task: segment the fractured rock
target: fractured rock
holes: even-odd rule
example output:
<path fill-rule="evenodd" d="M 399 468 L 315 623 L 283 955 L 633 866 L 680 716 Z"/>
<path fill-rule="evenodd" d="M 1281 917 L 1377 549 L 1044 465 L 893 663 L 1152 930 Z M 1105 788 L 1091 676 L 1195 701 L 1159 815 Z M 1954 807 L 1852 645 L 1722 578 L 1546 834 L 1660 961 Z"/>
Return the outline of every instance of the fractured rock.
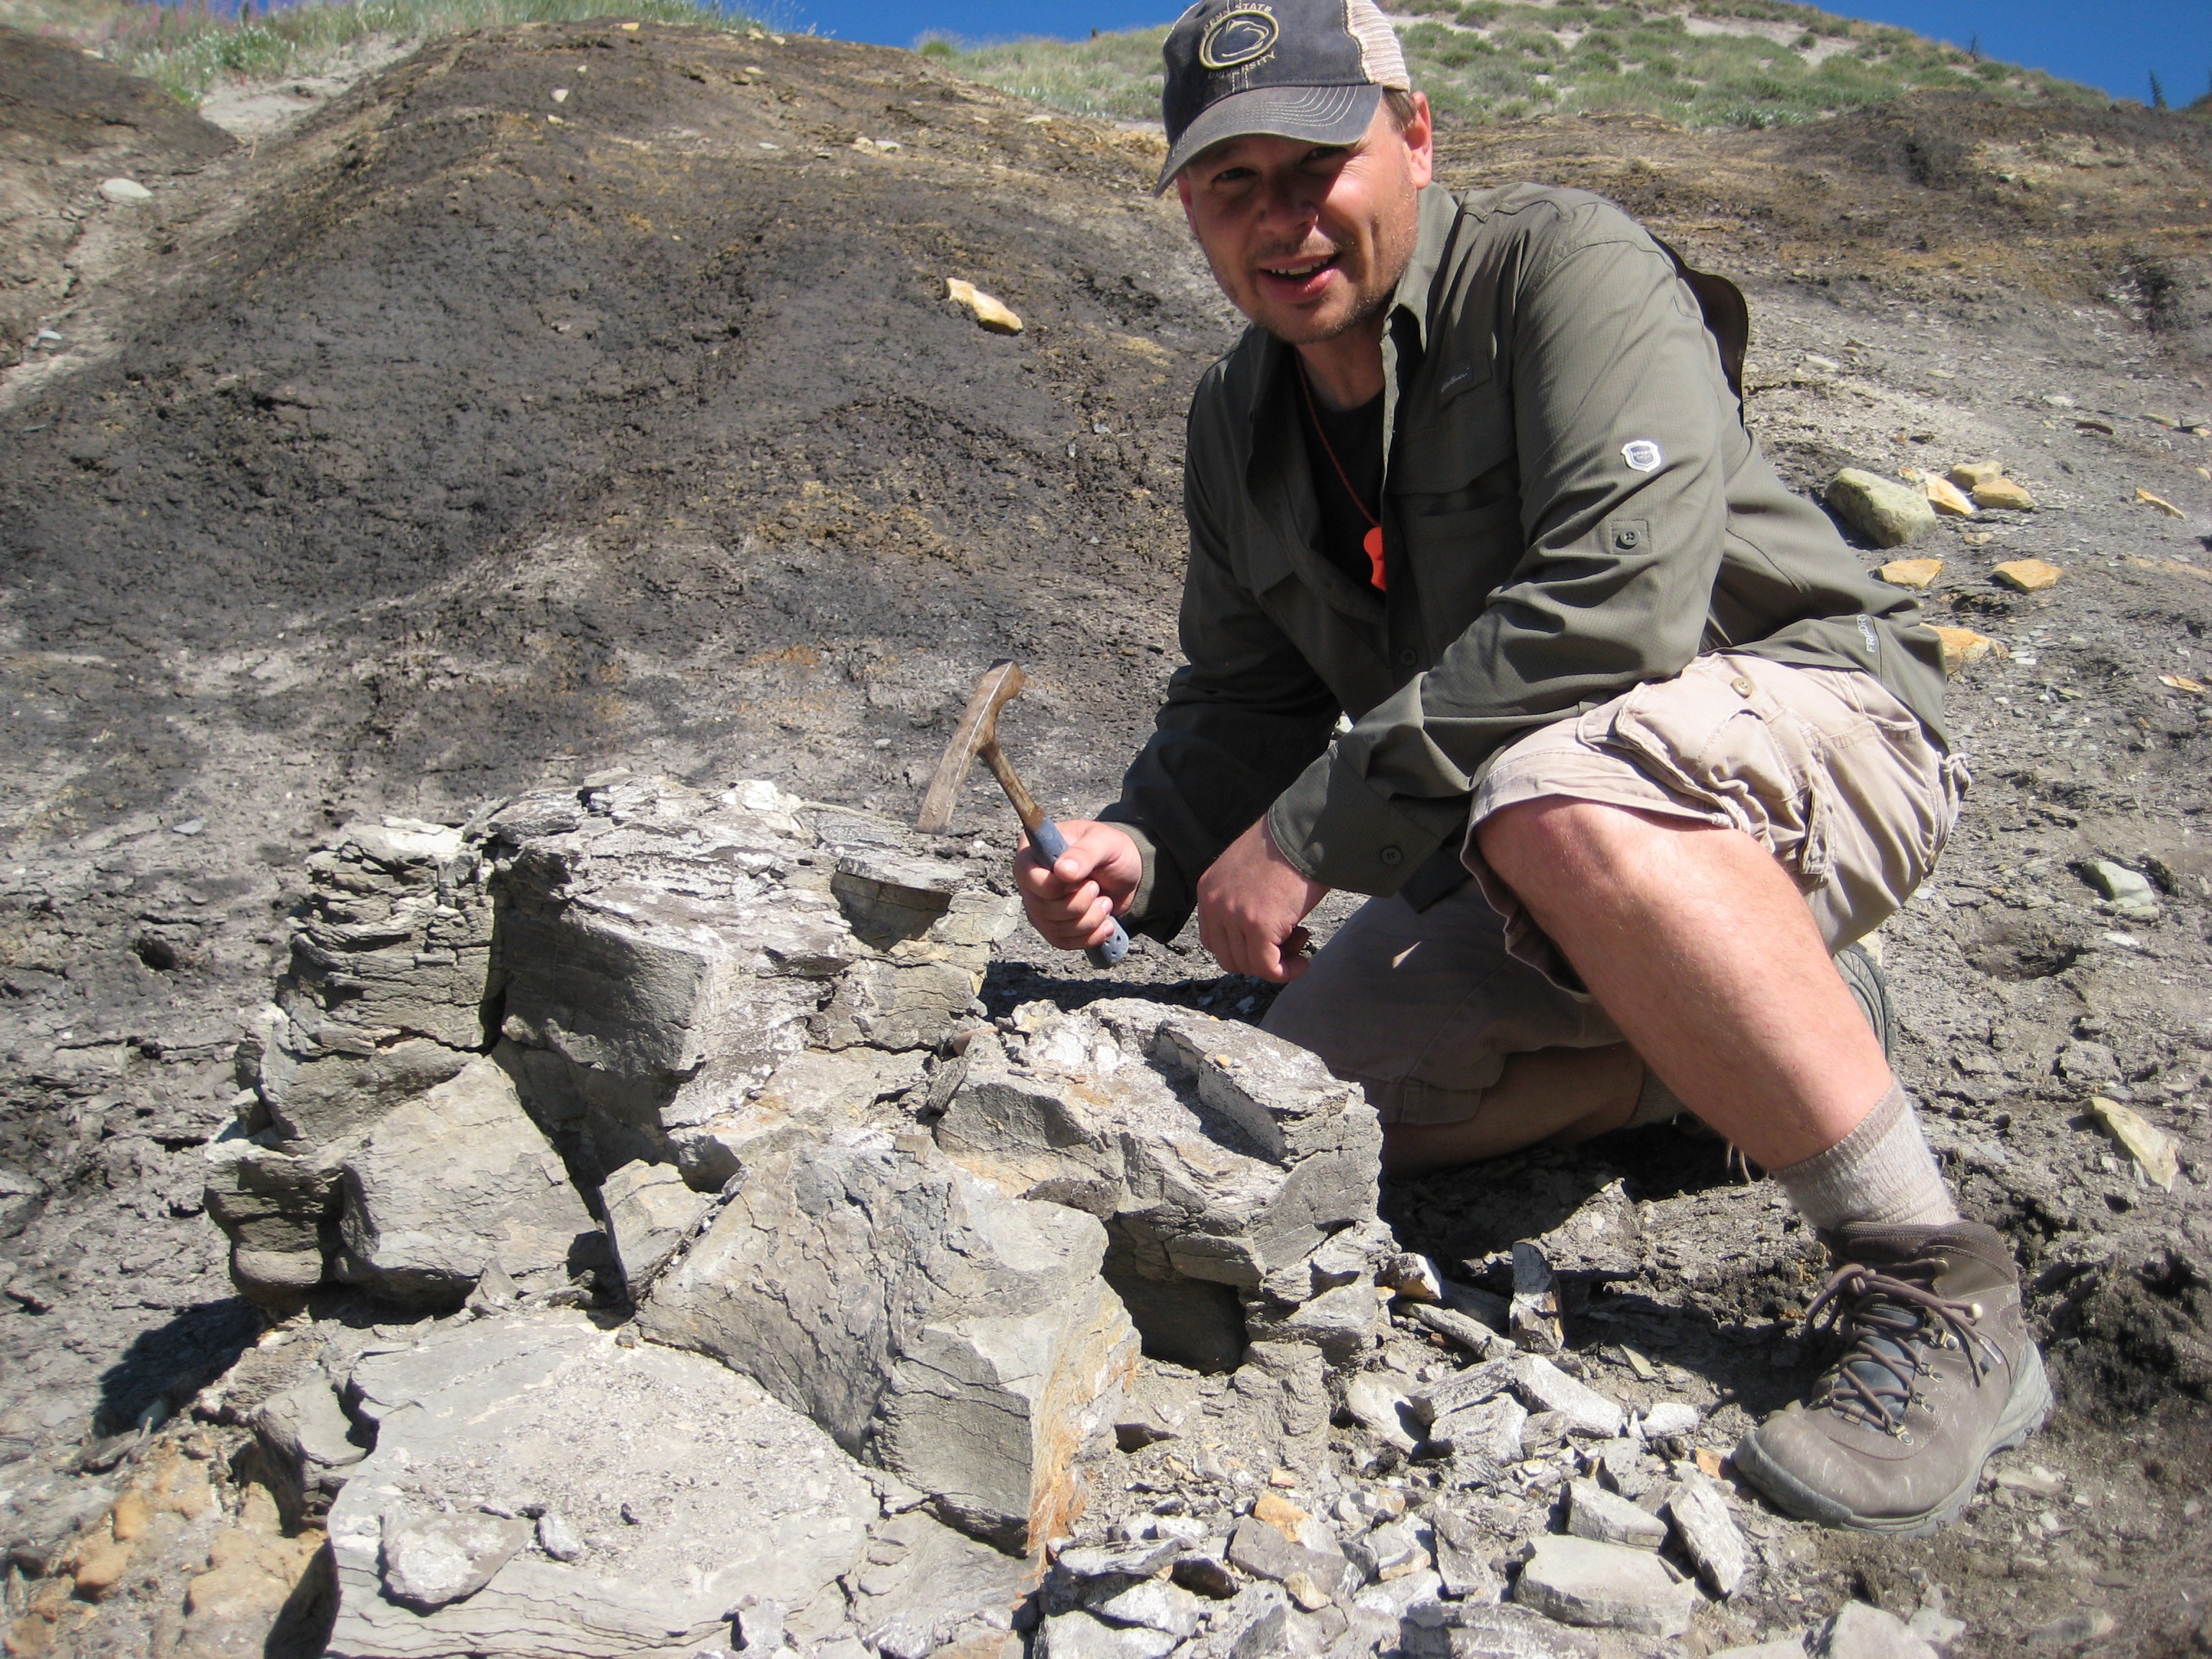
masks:
<path fill-rule="evenodd" d="M 1255 1577 L 1281 1584 L 1296 1573 L 1305 1572 L 1315 1585 L 1334 1598 L 1349 1594 L 1360 1583 L 1358 1570 L 1342 1556 L 1326 1554 L 1291 1541 L 1277 1528 L 1251 1516 L 1244 1517 L 1231 1535 L 1227 1554 L 1231 1564 Z"/>
<path fill-rule="evenodd" d="M 368 1455 L 328 1381 L 319 1372 L 262 1402 L 250 1420 L 285 1510 L 293 1519 L 319 1515 L 343 1488 L 350 1471 Z"/>
<path fill-rule="evenodd" d="M 1938 624 L 1930 624 L 1939 641 L 1942 665 L 1947 677 L 1954 677 L 1965 667 L 1988 656 L 1995 647 L 1995 641 L 1973 629 Z"/>
<path fill-rule="evenodd" d="M 1680 1635 L 1687 1629 L 1697 1600 L 1695 1587 L 1679 1580 L 1655 1553 L 1565 1535 L 1539 1537 L 1514 1587 L 1516 1601 L 1561 1622 L 1581 1626 L 1617 1628 L 1662 1638 Z"/>
<path fill-rule="evenodd" d="M 2031 558 L 2008 562 L 1994 566 L 1991 574 L 1996 580 L 2021 592 L 2033 593 L 2046 590 L 2055 586 L 2065 574 L 2062 568 L 2042 560 Z"/>
<path fill-rule="evenodd" d="M 1935 1659 L 1935 1650 L 1911 1632 L 1905 1621 L 1886 1610 L 1862 1601 L 1850 1601 L 1807 1636 L 1803 1646 L 1814 1659 Z"/>
<path fill-rule="evenodd" d="M 1449 1510 L 1432 1512 L 1432 1531 L 1436 1565 L 1443 1593 L 1458 1599 L 1479 1603 L 1499 1601 L 1504 1587 L 1493 1565 L 1493 1540 L 1486 1529 L 1468 1516 Z"/>
<path fill-rule="evenodd" d="M 1345 1555 L 1372 1582 L 1389 1581 L 1421 1571 L 1430 1566 L 1430 1554 L 1420 1542 L 1412 1521 L 1402 1518 L 1384 1522 L 1346 1546 Z"/>
<path fill-rule="evenodd" d="M 208 1150 L 212 1168 L 202 1194 L 206 1211 L 230 1240 L 230 1276 L 242 1294 L 280 1317 L 296 1310 L 325 1277 L 327 1252 L 334 1246 L 342 1185 L 338 1169 L 316 1156 L 292 1154 L 239 1140 L 215 1142 Z"/>
<path fill-rule="evenodd" d="M 712 1200 L 708 1194 L 692 1191 L 675 1166 L 638 1161 L 616 1170 L 601 1186 L 601 1198 L 610 1243 L 630 1299 L 635 1303 L 680 1246 L 692 1234 Z"/>
<path fill-rule="evenodd" d="M 964 279 L 947 277 L 947 299 L 966 309 L 980 326 L 990 332 L 1016 336 L 1023 331 L 1022 319 L 999 299 L 978 289 Z"/>
<path fill-rule="evenodd" d="M 1097 1220 L 1067 1206 L 1007 1199 L 941 1158 L 900 1153 L 880 1134 L 782 1149 L 745 1168 L 717 1218 L 682 1261 L 659 1279 L 641 1311 L 641 1329 L 655 1340 L 713 1355 L 819 1424 L 842 1447 L 928 1494 L 948 1522 L 1010 1550 L 1027 1550 L 1064 1530 L 1076 1504 L 1069 1468 L 1084 1440 L 1107 1423 L 1137 1363 L 1135 1331 L 1097 1272 L 1106 1240 Z"/>
<path fill-rule="evenodd" d="M 884 1659 L 927 1659 L 968 1637 L 992 1632 L 1000 1640 L 1012 1629 L 1015 1610 L 1034 1586 L 1036 1574 L 1031 1565 L 953 1531 L 918 1510 L 890 1516 L 872 1529 L 864 1566 L 844 1580 L 851 1595 L 850 1624 L 862 1642 Z"/>
<path fill-rule="evenodd" d="M 1829 507 L 1875 546 L 1888 548 L 1910 544 L 1935 530 L 1937 521 L 1936 510 L 1922 491 L 1859 468 L 1839 470 L 1827 487 L 1825 498 Z"/>
<path fill-rule="evenodd" d="M 338 1573 L 339 1606 L 329 1651 L 340 1659 L 421 1659 L 463 1653 L 520 1659 L 609 1659 L 635 1654 L 686 1653 L 727 1632 L 726 1613 L 743 1593 L 802 1607 L 860 1564 L 879 1508 L 867 1484 L 820 1430 L 711 1361 L 649 1345 L 624 1348 L 580 1314 L 547 1313 L 469 1322 L 368 1354 L 354 1365 L 347 1392 L 378 1438 L 331 1507 L 328 1528 Z M 409 1566 L 395 1588 L 386 1562 L 387 1515 L 400 1515 L 401 1534 L 449 1502 L 473 1506 L 489 1480 L 509 1510 L 556 1512 L 592 1544 L 577 1562 L 527 1548 L 528 1521 L 507 1523 L 524 1535 L 477 1589 L 427 1611 L 394 1597 L 402 1588 L 434 1591 L 455 1582 L 451 1573 L 418 1585 Z"/>
<path fill-rule="evenodd" d="M 1626 1432 L 1626 1413 L 1619 1403 L 1577 1381 L 1541 1355 L 1529 1354 L 1512 1362 L 1512 1385 L 1532 1407 L 1544 1412 L 1560 1413 L 1565 1432 L 1597 1438 L 1613 1438 Z"/>
<path fill-rule="evenodd" d="M 1232 1364 L 1248 1334 L 1269 1341 L 1306 1341 L 1345 1358 L 1370 1345 L 1380 1315 L 1368 1281 L 1316 1273 L 1312 1261 L 1335 1234 L 1374 1222 L 1379 1133 L 1371 1107 L 1308 1054 L 1249 1027 L 1147 1002 L 1111 1000 L 1070 1014 L 1041 1009 L 1015 1033 L 979 1035 L 968 1048 L 966 1076 L 935 1130 L 939 1146 L 961 1166 L 1019 1193 L 1085 1210 L 1105 1222 L 1111 1243 L 1107 1270 L 1157 1356 L 1212 1370 Z"/>
<path fill-rule="evenodd" d="M 1656 1552 L 1665 1543 L 1668 1530 L 1664 1522 L 1629 1500 L 1603 1489 L 1594 1480 L 1578 1478 L 1569 1484 L 1568 1530 L 1574 1536 Z"/>
<path fill-rule="evenodd" d="M 1204 1605 L 1197 1596 L 1170 1582 L 1151 1578 L 1092 1607 L 1093 1613 L 1112 1624 L 1139 1626 L 1164 1632 L 1180 1641 L 1194 1633 L 1204 1616 Z"/>
<path fill-rule="evenodd" d="M 1667 1512 L 1699 1576 L 1716 1595 L 1727 1598 L 1741 1584 L 1749 1567 L 1749 1548 L 1728 1509 L 1718 1486 L 1701 1473 L 1689 1472 L 1667 1505 Z"/>
<path fill-rule="evenodd" d="M 510 1074 L 491 1057 L 477 1056 L 455 1077 L 417 1100 L 392 1109 L 343 1160 L 343 1196 L 337 1276 L 393 1300 L 459 1304 L 487 1267 L 495 1264 L 519 1285 L 566 1283 L 581 1238 L 597 1246 L 599 1230 L 571 1182 L 562 1160 L 524 1110 Z"/>
<path fill-rule="evenodd" d="M 1113 1626 L 1080 1609 L 1044 1620 L 1039 1629 L 1037 1649 L 1045 1659 L 1161 1659 L 1177 1645 L 1176 1636 L 1142 1626 Z"/>
<path fill-rule="evenodd" d="M 1601 1649 L 1594 1638 L 1525 1607 L 1510 1605 L 1449 1605 L 1437 1603 L 1410 1608 L 1401 1638 L 1401 1651 L 1410 1659 L 1595 1659 Z"/>
<path fill-rule="evenodd" d="M 477 1513 L 418 1515 L 396 1505 L 382 1514 L 380 1558 L 381 1576 L 386 1597 L 419 1613 L 429 1613 L 475 1594 L 489 1582 L 532 1534 L 530 1522 Z"/>
<path fill-rule="evenodd" d="M 1415 1435 L 1409 1431 L 1403 1419 L 1411 1413 L 1410 1401 L 1379 1373 L 1367 1372 L 1355 1376 L 1346 1387 L 1344 1404 L 1346 1411 L 1362 1425 L 1384 1443 L 1410 1455 L 1419 1443 Z"/>

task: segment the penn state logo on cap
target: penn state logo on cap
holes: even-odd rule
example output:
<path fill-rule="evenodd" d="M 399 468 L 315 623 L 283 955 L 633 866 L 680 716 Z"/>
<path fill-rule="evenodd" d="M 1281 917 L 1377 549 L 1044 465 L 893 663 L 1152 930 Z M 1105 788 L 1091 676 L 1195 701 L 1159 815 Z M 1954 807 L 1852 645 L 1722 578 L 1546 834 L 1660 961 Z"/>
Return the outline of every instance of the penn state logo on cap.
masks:
<path fill-rule="evenodd" d="M 1199 61 L 1206 70 L 1221 70 L 1243 67 L 1261 62 L 1273 52 L 1281 31 L 1271 9 L 1263 6 L 1241 6 L 1216 16 L 1206 27 L 1199 46 Z"/>

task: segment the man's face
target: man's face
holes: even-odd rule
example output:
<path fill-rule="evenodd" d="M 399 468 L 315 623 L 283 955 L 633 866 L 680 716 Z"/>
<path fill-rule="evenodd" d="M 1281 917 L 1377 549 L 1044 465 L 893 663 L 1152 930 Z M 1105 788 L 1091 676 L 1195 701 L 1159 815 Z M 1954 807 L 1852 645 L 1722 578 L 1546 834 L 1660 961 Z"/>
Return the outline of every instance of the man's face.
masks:
<path fill-rule="evenodd" d="M 1418 192 L 1432 177 L 1433 151 L 1427 103 L 1416 94 L 1416 117 L 1401 133 L 1385 103 L 1359 141 L 1335 148 L 1260 134 L 1227 140 L 1199 154 L 1176 178 L 1187 218 L 1224 292 L 1249 319 L 1292 345 L 1316 344 L 1344 334 L 1382 313 L 1412 257 L 1418 229 Z"/>

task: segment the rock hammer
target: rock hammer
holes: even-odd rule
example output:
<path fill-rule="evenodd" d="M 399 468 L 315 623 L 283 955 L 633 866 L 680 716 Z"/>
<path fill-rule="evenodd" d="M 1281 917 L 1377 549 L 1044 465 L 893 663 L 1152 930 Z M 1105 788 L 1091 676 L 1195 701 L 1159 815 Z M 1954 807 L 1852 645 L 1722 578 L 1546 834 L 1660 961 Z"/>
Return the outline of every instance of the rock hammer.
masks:
<path fill-rule="evenodd" d="M 1049 866 L 1067 850 L 1066 842 L 1054 822 L 1046 817 L 1000 750 L 995 730 L 1001 708 L 1024 689 L 1024 674 L 1015 661 L 1003 660 L 994 664 L 979 680 L 935 772 L 916 823 L 922 833 L 940 834 L 951 826 L 957 796 L 979 755 L 997 779 L 1017 812 L 1038 855 Z M 1109 939 L 1085 951 L 1092 965 L 1106 969 L 1121 963 L 1129 950 L 1129 938 L 1117 918 Z"/>

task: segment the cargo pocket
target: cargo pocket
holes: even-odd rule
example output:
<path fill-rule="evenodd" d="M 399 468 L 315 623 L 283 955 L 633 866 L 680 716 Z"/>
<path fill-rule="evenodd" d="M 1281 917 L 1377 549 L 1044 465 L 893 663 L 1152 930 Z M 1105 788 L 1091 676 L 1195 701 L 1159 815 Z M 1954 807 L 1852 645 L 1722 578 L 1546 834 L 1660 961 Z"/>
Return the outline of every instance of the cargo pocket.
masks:
<path fill-rule="evenodd" d="M 1755 837 L 1806 885 L 1826 880 L 1833 859 L 1824 790 L 1814 786 L 1824 763 L 1792 716 L 1725 659 L 1700 659 L 1674 680 L 1650 683 L 1583 717 L 1583 738 L 1624 757 L 1663 788 L 1720 812 L 1734 825 Z"/>

